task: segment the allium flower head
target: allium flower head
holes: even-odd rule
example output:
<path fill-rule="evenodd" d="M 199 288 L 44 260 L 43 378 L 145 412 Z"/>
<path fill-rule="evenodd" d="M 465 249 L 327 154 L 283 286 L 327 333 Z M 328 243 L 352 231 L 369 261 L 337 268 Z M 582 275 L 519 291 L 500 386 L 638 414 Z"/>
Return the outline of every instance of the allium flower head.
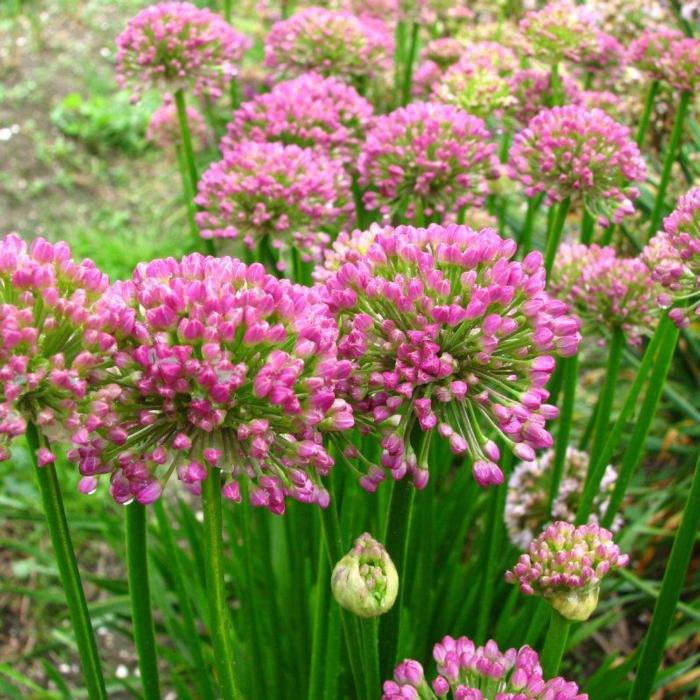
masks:
<path fill-rule="evenodd" d="M 79 263 L 72 260 L 69 246 L 62 242 L 54 244 L 37 237 L 29 247 L 18 235 L 10 234 L 0 240 L 0 460 L 9 458 L 9 442 L 26 430 L 27 422 L 31 420 L 49 440 L 59 439 L 76 426 L 78 403 L 86 394 L 88 373 L 100 360 L 100 352 L 113 344 L 112 337 L 92 334 L 88 331 L 94 305 L 108 286 L 108 279 L 88 260 Z M 50 456 L 40 454 L 40 464 L 51 461 Z"/>
<path fill-rule="evenodd" d="M 434 97 L 443 102 L 455 105 L 470 113 L 485 118 L 495 111 L 509 106 L 513 102 L 508 77 L 518 66 L 517 56 L 512 50 L 495 42 L 485 41 L 475 43 L 466 47 L 459 60 L 446 71 L 440 81 L 433 86 Z"/>
<path fill-rule="evenodd" d="M 181 145 L 182 137 L 178 119 L 177 109 L 171 94 L 166 93 L 163 100 L 163 104 L 152 114 L 146 133 L 146 140 L 152 143 L 160 149 L 170 149 Z M 188 105 L 186 109 L 189 129 L 194 147 L 205 147 L 208 139 L 208 129 L 204 119 L 197 109 Z"/>
<path fill-rule="evenodd" d="M 357 93 L 354 88 L 333 77 L 326 78 L 310 72 L 292 80 L 277 84 L 269 93 L 262 94 L 243 104 L 235 113 L 227 128 L 227 134 L 222 141 L 222 152 L 234 150 L 238 142 L 244 140 L 276 142 L 320 149 L 333 157 L 349 162 L 355 159 L 373 112 L 371 104 Z"/>
<path fill-rule="evenodd" d="M 597 109 L 601 110 L 617 121 L 623 121 L 625 117 L 626 106 L 621 96 L 608 91 L 588 90 L 578 90 L 570 95 L 572 103 L 580 105 L 589 110 Z"/>
<path fill-rule="evenodd" d="M 532 55 L 546 63 L 556 64 L 565 59 L 575 62 L 581 62 L 584 56 L 598 47 L 598 29 L 595 15 L 587 7 L 565 0 L 560 2 L 550 2 L 541 9 L 528 12 L 519 24 L 525 49 Z"/>
<path fill-rule="evenodd" d="M 212 258 L 194 254 L 177 261 L 171 258 L 138 264 L 131 281 L 116 284 L 98 309 L 103 328 L 120 336 L 119 351 L 113 356 L 113 365 L 93 380 L 89 413 L 84 428 L 75 435 L 71 458 L 78 462 L 88 491 L 98 474 L 111 474 L 111 494 L 118 503 L 155 501 L 172 472 L 196 494 L 202 480 L 225 474 L 224 497 L 240 501 L 242 482 L 248 482 L 251 502 L 279 514 L 284 511 L 285 497 L 326 506 L 329 498 L 319 478 L 327 474 L 333 463 L 322 442 L 322 431 L 347 429 L 354 422 L 348 405 L 334 395 L 337 380 L 349 372 L 349 362 L 336 359 L 337 324 L 310 290 L 273 277 L 258 263 L 248 266 L 233 258 Z"/>
<path fill-rule="evenodd" d="M 448 697 L 457 700 L 588 700 L 588 695 L 580 693 L 577 685 L 558 676 L 545 682 L 538 654 L 526 645 L 519 649 L 511 648 L 502 653 L 494 641 L 490 640 L 483 646 L 478 646 L 467 637 L 454 638 L 447 636 L 433 647 L 433 657 L 437 667 L 437 677 L 428 685 L 422 665 L 417 661 L 408 658 L 396 667 L 393 681 L 386 681 L 383 686 L 382 700 L 435 700 Z"/>
<path fill-rule="evenodd" d="M 536 460 L 521 462 L 509 477 L 505 517 L 506 525 L 511 541 L 522 549 L 527 549 L 530 543 L 544 527 L 554 520 L 574 522 L 580 497 L 588 471 L 590 459 L 588 454 L 568 446 L 566 453 L 561 484 L 557 496 L 549 510 L 548 503 L 555 457 L 554 449 L 543 452 Z M 590 520 L 595 523 L 605 511 L 617 477 L 617 470 L 608 464 L 595 499 Z M 622 522 L 619 516 L 611 529 L 614 532 L 621 527 Z"/>
<path fill-rule="evenodd" d="M 117 38 L 117 80 L 121 88 L 131 86 L 134 99 L 138 100 L 144 90 L 154 86 L 163 86 L 172 91 L 182 88 L 191 88 L 195 95 L 204 95 L 216 99 L 221 96 L 225 87 L 235 75 L 243 54 L 252 43 L 232 28 L 221 16 L 207 9 L 201 9 L 188 2 L 164 2 L 147 7 L 130 20 L 125 31 Z"/>
<path fill-rule="evenodd" d="M 490 143 L 490 135 L 482 120 L 449 105 L 416 102 L 378 118 L 369 133 L 361 151 L 358 163 L 361 187 L 368 189 L 364 197 L 365 206 L 370 210 L 379 210 L 384 220 L 388 222 L 398 215 L 414 218 L 420 211 L 426 216 L 454 217 L 462 207 L 482 204 L 488 191 L 487 178 L 496 176 L 498 164 L 495 144 Z"/>
<path fill-rule="evenodd" d="M 274 248 L 285 250 L 297 245 L 306 260 L 320 260 L 329 238 L 323 227 L 344 222 L 354 206 L 349 199 L 350 181 L 340 162 L 314 150 L 276 143 L 244 141 L 225 153 L 222 160 L 214 163 L 201 177 L 195 202 L 203 209 L 195 216 L 203 238 L 241 238 L 251 249 L 265 236 L 269 237 Z"/>
<path fill-rule="evenodd" d="M 643 335 L 651 333 L 657 321 L 658 312 L 655 301 L 660 289 L 654 284 L 649 269 L 641 259 L 617 257 L 613 248 L 595 245 L 571 244 L 561 244 L 554 264 L 549 289 L 552 294 L 570 303 L 576 312 L 592 330 L 620 328 L 631 344 L 639 344 Z"/>
<path fill-rule="evenodd" d="M 393 38 L 383 21 L 367 17 L 360 18 L 346 11 L 332 11 L 321 7 L 313 6 L 301 10 L 288 19 L 278 22 L 272 27 L 265 44 L 265 65 L 271 69 L 276 79 L 290 78 L 309 71 L 314 71 L 326 76 L 333 75 L 347 80 L 370 76 L 386 68 L 388 57 L 393 53 Z"/>
<path fill-rule="evenodd" d="M 599 216 L 601 223 L 618 222 L 635 211 L 632 201 L 640 195 L 632 183 L 646 179 L 646 166 L 628 128 L 618 123 L 601 110 L 569 105 L 545 110 L 533 117 L 526 128 L 515 135 L 510 154 L 509 175 L 523 183 L 527 197 L 533 197 L 543 191 L 549 204 L 570 197 L 581 200 L 589 211 Z"/>
<path fill-rule="evenodd" d="M 427 97 L 434 86 L 444 74 L 447 69 L 458 61 L 464 51 L 464 44 L 453 38 L 447 37 L 431 40 L 421 52 L 421 60 L 414 72 L 412 86 L 412 94 L 416 97 Z"/>
<path fill-rule="evenodd" d="M 376 540 L 368 533 L 364 533 L 355 540 L 353 548 L 335 565 L 331 579 L 332 591 L 337 602 L 344 608 L 363 618 L 377 617 L 391 609 L 397 597 L 399 584 L 398 573 L 389 555 L 381 543 Z"/>
<path fill-rule="evenodd" d="M 694 92 L 700 82 L 700 41 L 688 37 L 676 30 L 665 27 L 646 30 L 629 48 L 629 60 L 637 67 L 647 73 L 654 79 L 664 82 L 680 91 Z"/>
<path fill-rule="evenodd" d="M 408 440 L 416 423 L 430 440 L 434 427 L 456 453 L 467 453 L 472 460 L 475 479 L 484 486 L 504 480 L 498 465 L 499 449 L 486 435 L 495 426 L 514 453 L 524 459 L 534 459 L 534 449 L 550 447 L 553 441 L 544 424 L 558 414 L 556 408 L 547 404 L 548 393 L 544 388 L 555 365 L 553 354 L 574 355 L 579 344 L 578 321 L 568 316 L 566 304 L 552 299 L 544 292 L 545 276 L 540 252 L 530 253 L 521 263 L 511 260 L 517 246 L 488 228 L 478 233 L 464 226 L 430 226 L 426 229 L 403 226 L 370 229 L 375 239 L 368 245 L 365 232 L 356 232 L 362 243 L 346 245 L 349 250 L 366 249 L 365 255 L 355 262 L 344 262 L 321 289 L 340 327 L 339 355 L 354 362 L 354 370 L 344 390 L 353 404 L 359 427 L 382 435 L 382 464 L 397 479 L 410 472 L 417 486 L 425 485 L 428 465 L 414 455 Z M 384 476 L 375 465 L 360 483 L 371 491 Z"/>
<path fill-rule="evenodd" d="M 629 556 L 622 554 L 615 543 L 611 532 L 593 523 L 577 527 L 567 522 L 558 521 L 548 527 L 530 544 L 529 553 L 522 555 L 514 568 L 506 573 L 506 580 L 519 586 L 522 592 L 528 595 L 536 594 L 542 596 L 565 618 L 580 621 L 588 619 L 596 608 L 602 579 L 609 571 L 624 567 L 629 563 Z"/>
<path fill-rule="evenodd" d="M 676 208 L 664 221 L 664 229 L 653 238 L 643 252 L 643 258 L 651 270 L 653 279 L 664 287 L 664 293 L 658 297 L 662 307 L 669 307 L 673 301 L 684 301 L 686 306 L 672 310 L 670 315 L 679 326 L 684 327 L 688 325 L 691 318 L 700 315 L 700 188 L 694 188 L 678 200 Z"/>

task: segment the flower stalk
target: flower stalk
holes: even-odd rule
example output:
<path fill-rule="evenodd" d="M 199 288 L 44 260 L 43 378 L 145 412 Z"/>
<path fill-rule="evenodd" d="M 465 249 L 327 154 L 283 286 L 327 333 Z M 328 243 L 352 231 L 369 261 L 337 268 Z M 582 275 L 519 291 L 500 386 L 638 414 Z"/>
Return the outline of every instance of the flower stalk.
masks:
<path fill-rule="evenodd" d="M 147 528 L 146 507 L 135 501 L 125 507 L 127 568 L 129 591 L 132 613 L 133 632 L 142 684 L 145 700 L 159 700 L 161 697 L 154 626 L 151 603 L 147 549 Z"/>
<path fill-rule="evenodd" d="M 556 206 L 556 212 L 551 229 L 548 233 L 544 259 L 544 265 L 548 278 L 550 275 L 563 230 L 571 203 L 570 197 L 566 197 Z"/>
<path fill-rule="evenodd" d="M 551 678 L 557 674 L 561 663 L 568 639 L 570 628 L 572 623 L 553 608 L 552 607 L 549 626 L 545 640 L 541 657 L 541 662 L 543 670 L 543 674 L 545 678 Z"/>
<path fill-rule="evenodd" d="M 108 700 L 99 657 L 81 579 L 64 509 L 62 496 L 54 464 L 50 463 L 39 468 L 37 461 L 37 450 L 44 446 L 42 437 L 33 423 L 27 422 L 26 437 L 30 452 L 34 461 L 35 472 L 39 486 L 43 507 L 61 581 L 64 590 L 75 637 L 88 696 L 92 700 Z"/>
<path fill-rule="evenodd" d="M 635 140 L 638 146 L 642 147 L 648 130 L 655 102 L 656 96 L 658 92 L 660 84 L 658 80 L 653 80 L 650 84 L 642 114 L 639 123 Z"/>

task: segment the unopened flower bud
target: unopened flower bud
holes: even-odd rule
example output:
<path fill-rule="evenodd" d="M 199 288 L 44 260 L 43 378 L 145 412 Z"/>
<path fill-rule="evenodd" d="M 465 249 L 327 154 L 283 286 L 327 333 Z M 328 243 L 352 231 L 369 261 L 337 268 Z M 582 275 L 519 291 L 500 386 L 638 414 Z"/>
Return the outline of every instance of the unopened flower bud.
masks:
<path fill-rule="evenodd" d="M 336 565 L 333 571 L 331 582 L 332 590 L 337 602 L 344 608 L 363 618 L 375 617 L 386 613 L 393 605 L 397 596 L 399 583 L 396 569 L 384 546 L 376 540 L 367 532 L 357 538 L 352 549 Z"/>

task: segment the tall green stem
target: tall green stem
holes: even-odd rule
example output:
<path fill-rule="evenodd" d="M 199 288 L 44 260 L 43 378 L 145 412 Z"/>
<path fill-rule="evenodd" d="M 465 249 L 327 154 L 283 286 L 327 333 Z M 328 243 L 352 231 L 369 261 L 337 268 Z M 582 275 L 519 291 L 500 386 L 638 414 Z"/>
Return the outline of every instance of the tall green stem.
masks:
<path fill-rule="evenodd" d="M 365 697 L 365 682 L 362 659 L 362 649 L 358 619 L 347 611 L 341 608 L 340 611 L 341 619 L 351 671 L 355 685 L 356 697 L 361 698 Z M 320 509 L 322 526 L 329 563 L 331 570 L 345 553 L 343 549 L 343 543 L 335 498 L 330 483 L 331 499 L 328 507 Z"/>
<path fill-rule="evenodd" d="M 232 638 L 232 620 L 226 597 L 224 574 L 224 562 L 222 536 L 222 515 L 220 474 L 218 470 L 212 468 L 202 484 L 202 496 L 206 583 L 210 612 L 210 630 L 218 676 L 218 680 L 222 695 L 226 699 L 236 700 L 242 697 L 237 683 Z"/>
<path fill-rule="evenodd" d="M 330 591 L 329 581 L 331 573 L 324 543 L 320 544 L 315 596 L 315 605 L 313 619 L 312 649 L 310 661 L 310 680 L 307 700 L 321 700 L 324 690 L 323 683 L 329 620 L 328 622 Z"/>
<path fill-rule="evenodd" d="M 588 211 L 584 209 L 581 224 L 581 229 L 580 242 L 586 245 L 590 245 L 592 241 L 595 225 L 595 221 L 593 216 Z"/>
<path fill-rule="evenodd" d="M 86 687 L 90 700 L 107 700 L 107 696 L 95 639 L 65 513 L 61 492 L 54 464 L 38 467 L 37 460 L 37 450 L 44 446 L 43 439 L 34 424 L 28 422 L 26 432 L 27 441 L 34 465 L 42 500 L 43 507 L 61 581 L 64 590 L 75 637 Z"/>
<path fill-rule="evenodd" d="M 672 131 L 664 160 L 661 176 L 654 205 L 650 219 L 649 232 L 649 237 L 653 236 L 656 232 L 660 223 L 665 204 L 665 196 L 669 181 L 673 164 L 676 159 L 682 136 L 685 120 L 692 96 L 691 92 L 683 92 L 681 94 L 675 117 Z"/>
<path fill-rule="evenodd" d="M 133 501 L 126 509 L 126 539 L 127 569 L 134 639 L 138 657 L 138 661 L 145 700 L 160 700 L 161 697 L 153 617 L 152 613 L 148 567 L 146 507 Z"/>
<path fill-rule="evenodd" d="M 675 537 L 669 560 L 666 565 L 661 588 L 645 638 L 635 680 L 630 692 L 629 700 L 647 700 L 651 695 L 655 678 L 663 657 L 666 641 L 681 592 L 695 542 L 696 535 L 700 524 L 700 456 L 699 456 L 692 483 L 683 514 L 682 520 Z"/>
<path fill-rule="evenodd" d="M 642 147 L 649 125 L 659 87 L 659 81 L 652 81 L 649 87 L 643 111 L 640 120 L 636 136 L 636 142 L 639 147 Z"/>
<path fill-rule="evenodd" d="M 182 154 L 184 162 L 186 175 L 189 179 L 190 189 L 184 193 L 186 197 L 193 197 L 196 195 L 198 186 L 198 176 L 193 147 L 191 133 L 189 126 L 187 114 L 185 96 L 182 89 L 178 89 L 175 93 L 175 99 L 182 142 Z M 214 242 L 210 239 L 204 239 L 206 250 L 209 255 L 214 255 L 215 251 Z"/>
<path fill-rule="evenodd" d="M 200 237 L 198 228 L 196 224 L 194 198 L 195 194 L 191 190 L 188 168 L 182 149 L 179 145 L 176 148 L 177 157 L 186 208 L 188 224 L 192 238 L 195 244 L 195 248 L 199 248 L 200 242 Z"/>
<path fill-rule="evenodd" d="M 364 665 L 366 677 L 367 700 L 376 700 L 381 690 L 381 681 L 378 650 L 378 633 L 379 619 L 375 618 L 365 618 L 360 621 L 361 626 L 364 655 Z"/>
<path fill-rule="evenodd" d="M 223 14 L 226 21 L 230 23 L 232 18 L 232 0 L 223 0 Z"/>
<path fill-rule="evenodd" d="M 577 514 L 577 523 L 581 524 L 587 522 L 593 508 L 593 503 L 603 477 L 607 463 L 596 460 L 595 456 L 599 455 L 605 443 L 607 436 L 613 399 L 616 388 L 622 354 L 625 344 L 624 332 L 620 328 L 615 328 L 610 340 L 608 360 L 605 379 L 596 410 L 596 417 L 593 430 L 593 442 L 589 453 L 594 456 L 590 464 Z"/>
<path fill-rule="evenodd" d="M 522 230 L 521 231 L 518 243 L 523 258 L 530 252 L 532 244 L 532 237 L 534 222 L 539 208 L 543 200 L 543 195 L 539 193 L 536 197 L 528 199 L 527 208 Z"/>
<path fill-rule="evenodd" d="M 569 444 L 578 377 L 578 371 L 579 359 L 577 354 L 576 356 L 563 359 L 563 398 L 555 444 L 555 455 L 551 481 L 547 512 L 551 514 L 551 509 L 557 497 L 563 475 L 566 454 Z"/>
<path fill-rule="evenodd" d="M 559 244 L 571 202 L 569 196 L 560 202 L 557 206 L 556 215 L 553 221 L 552 227 L 548 234 L 546 245 L 544 260 L 545 270 L 549 278 Z"/>
<path fill-rule="evenodd" d="M 392 609 L 381 617 L 379 633 L 380 667 L 382 677 L 390 677 L 396 658 L 400 632 L 400 613 L 403 608 L 404 593 L 406 586 L 405 573 L 415 489 L 408 477 L 394 482 L 393 486 L 384 539 L 386 549 L 396 566 L 400 581 L 398 598 Z"/>
<path fill-rule="evenodd" d="M 552 608 L 550 621 L 541 656 L 541 661 L 544 678 L 549 679 L 557 675 L 567 642 L 571 625 L 571 622 L 565 618 Z"/>
<path fill-rule="evenodd" d="M 564 103 L 563 86 L 562 87 L 561 77 L 559 73 L 559 67 L 558 63 L 554 63 L 551 68 L 551 91 L 552 107 L 560 106 Z"/>
<path fill-rule="evenodd" d="M 406 105 L 410 102 L 413 73 L 413 68 L 417 51 L 418 37 L 420 25 L 414 21 L 411 30 L 408 53 L 405 59 L 402 92 L 402 104 Z"/>
<path fill-rule="evenodd" d="M 621 504 L 632 476 L 643 456 L 646 449 L 646 441 L 673 358 L 674 352 L 679 334 L 679 329 L 674 325 L 664 338 L 651 374 L 646 393 L 641 405 L 638 417 L 631 435 L 629 444 L 624 454 L 619 470 L 613 493 L 601 522 L 604 527 L 610 527 Z"/>

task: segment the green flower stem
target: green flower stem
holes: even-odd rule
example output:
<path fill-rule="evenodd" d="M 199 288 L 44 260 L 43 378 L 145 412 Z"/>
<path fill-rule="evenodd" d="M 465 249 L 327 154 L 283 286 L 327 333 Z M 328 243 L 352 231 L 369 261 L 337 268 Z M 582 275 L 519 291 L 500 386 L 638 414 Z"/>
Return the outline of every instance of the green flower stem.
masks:
<path fill-rule="evenodd" d="M 674 325 L 664 338 L 651 374 L 645 396 L 642 402 L 638 417 L 631 435 L 629 444 L 624 454 L 612 496 L 601 522 L 604 527 L 610 527 L 621 504 L 632 476 L 639 464 L 645 452 L 647 438 L 672 361 L 680 330 Z"/>
<path fill-rule="evenodd" d="M 355 697 L 360 698 L 365 697 L 365 681 L 362 658 L 362 648 L 358 618 L 340 607 L 341 621 L 347 649 L 351 672 L 354 680 L 356 693 Z M 320 509 L 322 526 L 329 563 L 331 569 L 344 556 L 343 543 L 332 483 L 328 483 L 331 499 L 328 507 Z M 330 581 L 326 584 L 330 587 Z"/>
<path fill-rule="evenodd" d="M 533 198 L 529 198 L 527 204 L 527 208 L 523 224 L 518 241 L 519 247 L 523 258 L 530 252 L 532 245 L 532 236 L 535 218 L 544 196 L 540 194 Z"/>
<path fill-rule="evenodd" d="M 563 475 L 566 454 L 569 443 L 578 377 L 579 359 L 577 355 L 572 357 L 566 358 L 562 361 L 563 381 L 563 397 L 555 443 L 555 454 L 548 503 L 547 512 L 551 514 L 551 509 L 558 494 Z"/>
<path fill-rule="evenodd" d="M 496 571 L 503 538 L 504 522 L 503 515 L 505 508 L 507 489 L 507 480 L 512 462 L 512 453 L 509 449 L 501 460 L 501 467 L 504 473 L 506 483 L 491 487 L 491 499 L 485 535 L 482 559 L 485 563 L 483 571 L 482 586 L 477 615 L 476 639 L 480 643 L 485 643 L 491 615 L 496 578 Z"/>
<path fill-rule="evenodd" d="M 609 342 L 608 358 L 604 383 L 598 401 L 590 451 L 590 453 L 596 455 L 600 453 L 607 437 L 614 396 L 617 388 L 617 383 L 623 352 L 626 344 L 625 335 L 621 328 L 615 327 L 612 332 Z"/>
<path fill-rule="evenodd" d="M 402 94 L 402 78 L 404 75 L 404 58 L 406 39 L 406 24 L 402 21 L 398 21 L 396 25 L 395 34 L 394 71 L 394 99 L 396 104 L 399 104 Z"/>
<path fill-rule="evenodd" d="M 363 202 L 363 194 L 359 183 L 357 174 L 353 174 L 352 181 L 352 191 L 355 208 L 357 224 L 360 229 L 363 230 L 367 227 L 366 211 Z"/>
<path fill-rule="evenodd" d="M 189 180 L 190 185 L 189 192 L 185 190 L 185 196 L 193 198 L 197 192 L 198 180 L 198 176 L 194 154 L 191 135 L 187 115 L 185 97 L 184 93 L 182 89 L 178 89 L 175 93 L 175 99 L 182 142 L 182 153 L 185 166 L 185 171 Z M 211 256 L 215 254 L 214 242 L 210 239 L 201 239 L 197 236 L 198 240 L 204 240 L 207 253 Z"/>
<path fill-rule="evenodd" d="M 402 89 L 402 105 L 407 105 L 411 99 L 411 93 L 413 74 L 413 69 L 417 52 L 418 38 L 420 25 L 416 22 L 414 22 L 411 29 L 408 52 L 405 60 Z"/>
<path fill-rule="evenodd" d="M 315 606 L 313 616 L 312 648 L 310 663 L 310 679 L 307 700 L 321 700 L 324 696 L 324 672 L 328 636 L 329 616 L 330 587 L 329 583 L 331 572 L 325 546 L 322 542 L 319 551 L 319 555 L 315 594 Z"/>
<path fill-rule="evenodd" d="M 155 635 L 151 604 L 148 564 L 146 507 L 134 501 L 125 508 L 127 568 L 134 640 L 138 657 L 138 663 L 145 700 L 161 700 Z"/>
<path fill-rule="evenodd" d="M 43 439 L 34 424 L 27 423 L 26 438 L 34 465 L 49 533 L 75 636 L 86 689 L 90 700 L 108 700 L 97 648 L 66 517 L 60 488 L 54 464 L 38 467 L 37 461 L 37 450 L 43 446 Z"/>
<path fill-rule="evenodd" d="M 158 527 L 158 536 L 164 548 L 166 556 L 172 566 L 171 572 L 178 603 L 182 617 L 184 629 L 187 635 L 194 665 L 200 671 L 197 675 L 197 684 L 203 700 L 213 700 L 216 696 L 212 683 L 204 653 L 188 588 L 188 577 L 183 566 L 181 556 L 176 544 L 171 525 L 163 504 L 163 499 L 159 498 L 152 506 L 157 519 Z"/>
<path fill-rule="evenodd" d="M 415 489 L 409 477 L 393 482 L 391 498 L 384 537 L 385 547 L 395 564 L 399 577 L 399 591 L 397 600 L 392 609 L 381 618 L 379 633 L 380 667 L 382 679 L 391 677 L 396 658 L 400 631 L 400 613 L 403 608 L 404 593 L 406 588 L 406 564 L 414 501 Z"/>
<path fill-rule="evenodd" d="M 663 657 L 666 641 L 683 586 L 686 573 L 694 546 L 696 534 L 700 525 L 700 457 L 699 457 L 683 514 L 682 520 L 675 537 L 670 556 L 666 566 L 660 592 L 644 642 L 635 680 L 629 695 L 629 700 L 647 700 L 651 695 L 655 678 Z"/>
<path fill-rule="evenodd" d="M 586 245 L 590 245 L 592 241 L 595 227 L 595 218 L 588 211 L 584 209 L 581 224 L 581 229 L 580 242 Z"/>
<path fill-rule="evenodd" d="M 381 690 L 381 679 L 379 666 L 378 643 L 378 636 L 379 618 L 365 618 L 360 620 L 361 629 L 364 654 L 364 665 L 366 677 L 367 700 L 376 700 Z"/>
<path fill-rule="evenodd" d="M 650 122 L 656 98 L 659 88 L 659 81 L 653 81 L 649 87 L 642 115 L 640 119 L 636 136 L 636 142 L 639 147 L 643 145 Z"/>
<path fill-rule="evenodd" d="M 554 63 L 551 68 L 551 79 L 552 101 L 552 107 L 561 106 L 564 102 L 563 88 L 559 71 L 559 67 L 558 63 Z"/>
<path fill-rule="evenodd" d="M 178 145 L 176 149 L 179 168 L 183 191 L 187 215 L 188 225 L 192 237 L 198 249 L 200 242 L 200 237 L 198 228 L 196 224 L 195 215 L 196 210 L 193 199 L 195 195 L 192 191 L 189 177 L 188 168 L 183 152 L 183 149 Z"/>
<path fill-rule="evenodd" d="M 226 598 L 224 575 L 224 561 L 222 535 L 221 481 L 219 471 L 212 468 L 207 477 L 202 483 L 202 504 L 204 516 L 203 524 L 206 582 L 210 619 L 209 629 L 211 636 L 221 693 L 224 698 L 235 700 L 242 697 L 237 683 L 232 638 L 232 621 Z"/>
<path fill-rule="evenodd" d="M 230 23 L 232 18 L 232 0 L 223 0 L 223 15 L 225 20 Z"/>
<path fill-rule="evenodd" d="M 548 279 L 549 278 L 554 261 L 559 245 L 564 226 L 571 202 L 568 196 L 558 204 L 556 210 L 556 215 L 553 221 L 552 227 L 548 234 L 544 258 L 544 264 Z"/>
<path fill-rule="evenodd" d="M 610 245 L 616 228 L 613 224 L 608 224 L 608 226 L 604 228 L 603 233 L 600 239 L 600 245 L 605 246 Z"/>
<path fill-rule="evenodd" d="M 650 219 L 649 230 L 649 238 L 655 234 L 660 224 L 665 204 L 665 196 L 669 181 L 673 164 L 676 158 L 682 137 L 685 120 L 692 97 L 692 93 L 688 92 L 681 93 L 675 117 L 672 131 L 664 160 L 661 176 L 654 205 Z"/>
<path fill-rule="evenodd" d="M 541 656 L 541 662 L 544 678 L 549 679 L 557 675 L 567 642 L 571 625 L 571 622 L 565 618 L 552 608 L 550 621 Z"/>
<path fill-rule="evenodd" d="M 607 461 L 594 458 L 602 452 L 609 434 L 609 426 L 610 416 L 622 354 L 625 346 L 625 340 L 623 330 L 615 328 L 611 337 L 605 383 L 598 402 L 594 427 L 592 446 L 589 452 L 593 457 L 590 464 L 577 514 L 576 524 L 583 524 L 587 522 L 593 508 L 593 502 L 599 491 L 600 484 L 604 475 Z"/>

